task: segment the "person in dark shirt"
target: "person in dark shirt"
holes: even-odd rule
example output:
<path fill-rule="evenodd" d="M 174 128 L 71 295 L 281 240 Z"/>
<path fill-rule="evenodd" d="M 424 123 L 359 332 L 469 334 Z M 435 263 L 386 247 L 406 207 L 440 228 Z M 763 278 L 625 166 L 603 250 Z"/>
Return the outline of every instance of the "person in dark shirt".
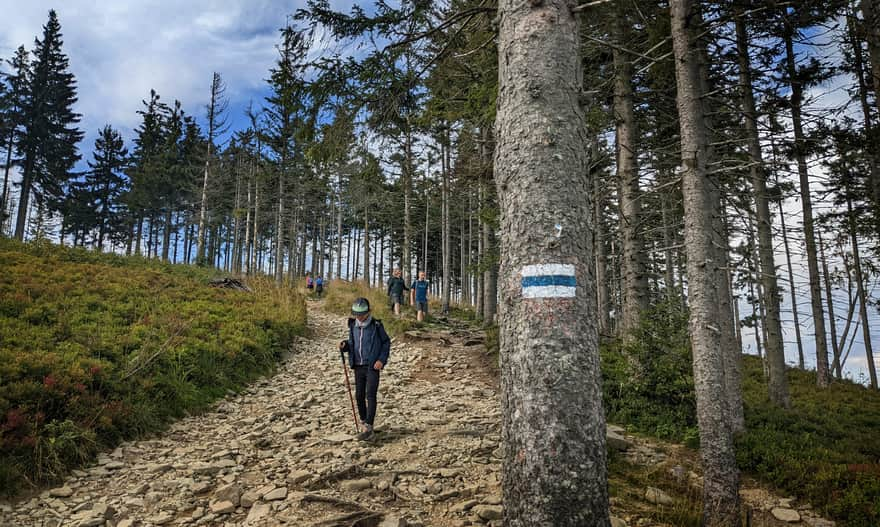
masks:
<path fill-rule="evenodd" d="M 414 281 L 410 289 L 411 291 L 411 302 L 416 306 L 417 312 L 417 320 L 422 322 L 428 311 L 428 291 L 430 283 L 426 279 L 426 273 L 422 270 L 418 276 L 418 280 Z"/>
<path fill-rule="evenodd" d="M 400 269 L 394 269 L 392 275 L 388 283 L 387 293 L 390 299 L 395 315 L 400 316 L 400 306 L 403 302 L 403 291 L 409 289 L 401 277 L 401 273 Z"/>
<path fill-rule="evenodd" d="M 387 363 L 390 352 L 391 341 L 380 320 L 372 318 L 369 302 L 366 298 L 357 298 L 351 308 L 352 318 L 348 318 L 349 335 L 347 340 L 339 342 L 339 349 L 349 354 L 349 365 L 354 371 L 356 389 L 355 396 L 361 423 L 361 432 L 357 438 L 367 440 L 372 436 L 377 407 L 377 398 L 380 373 Z"/>

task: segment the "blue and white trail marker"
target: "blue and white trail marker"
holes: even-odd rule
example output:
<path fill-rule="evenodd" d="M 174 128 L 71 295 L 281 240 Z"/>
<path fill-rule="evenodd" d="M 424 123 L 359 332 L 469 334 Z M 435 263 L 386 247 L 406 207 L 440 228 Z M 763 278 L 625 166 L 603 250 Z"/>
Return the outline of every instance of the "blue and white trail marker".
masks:
<path fill-rule="evenodd" d="M 524 266 L 521 272 L 522 280 L 522 292 L 523 298 L 574 298 L 576 289 L 575 266 L 571 264 L 537 264 Z"/>

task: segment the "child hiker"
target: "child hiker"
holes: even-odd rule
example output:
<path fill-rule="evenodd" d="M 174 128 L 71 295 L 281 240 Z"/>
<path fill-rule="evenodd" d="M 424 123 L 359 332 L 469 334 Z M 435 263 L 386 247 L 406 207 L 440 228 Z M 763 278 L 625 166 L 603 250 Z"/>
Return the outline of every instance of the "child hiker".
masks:
<path fill-rule="evenodd" d="M 410 289 L 411 291 L 411 304 L 415 305 L 417 310 L 417 321 L 423 321 L 428 311 L 428 295 L 429 283 L 426 279 L 426 274 L 423 270 L 418 273 L 418 279 L 414 281 Z"/>
<path fill-rule="evenodd" d="M 361 423 L 358 439 L 367 441 L 372 435 L 377 406 L 377 397 L 380 373 L 387 363 L 390 351 L 391 341 L 381 322 L 372 318 L 369 302 L 366 298 L 357 298 L 352 305 L 351 311 L 352 317 L 348 319 L 349 335 L 347 341 L 340 342 L 339 349 L 349 353 L 349 365 L 354 371 L 357 405 Z"/>

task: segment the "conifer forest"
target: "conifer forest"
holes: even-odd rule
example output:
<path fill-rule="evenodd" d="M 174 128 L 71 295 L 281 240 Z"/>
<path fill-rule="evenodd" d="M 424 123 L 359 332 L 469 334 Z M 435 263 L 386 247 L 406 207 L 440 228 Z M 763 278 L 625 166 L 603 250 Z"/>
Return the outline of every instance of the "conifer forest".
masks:
<path fill-rule="evenodd" d="M 793 511 L 804 525 L 880 526 L 880 227 L 880 0 L 377 0 L 372 2 L 300 1 L 277 5 L 262 48 L 273 57 L 266 71 L 244 83 L 231 54 L 209 65 L 194 101 L 144 84 L 121 120 L 86 128 L 97 106 L 79 79 L 96 68 L 85 50 L 67 44 L 76 3 L 44 6 L 27 42 L 0 41 L 0 448 L 0 493 L 13 500 L 0 513 L 0 527 L 22 492 L 41 492 L 106 449 L 162 427 L 272 372 L 284 349 L 312 336 L 313 312 L 332 312 L 338 294 L 343 316 L 356 295 L 374 299 L 395 346 L 414 331 L 452 331 L 465 325 L 482 336 L 498 381 L 498 517 L 483 502 L 456 523 L 392 523 L 398 525 L 612 526 L 635 525 L 765 526 L 742 492 L 748 478 L 811 506 Z M 687 445 L 699 470 L 688 505 L 675 515 L 653 500 L 651 521 L 623 515 L 620 466 L 606 421 L 643 437 Z M 431 306 L 427 323 L 385 310 L 387 283 L 397 268 L 407 288 L 426 272 Z M 256 303 L 214 292 L 201 305 L 199 284 L 225 276 L 261 299 Z M 367 514 L 323 525 L 386 525 Z M 240 524 L 210 506 L 211 519 L 178 524 Z M 330 296 L 317 299 L 303 285 L 320 276 Z M 213 313 L 199 323 L 174 322 L 176 313 Z M 97 270 L 99 265 L 123 266 L 117 282 Z M 14 29 L 1 13 L 15 2 L 0 2 L 0 33 Z M 201 349 L 212 328 L 219 332 L 218 344 Z M 828 523 L 808 523 L 809 510 L 825 515 Z M 52 308 L 37 304 L 57 292 Z M 95 315 L 111 303 L 118 314 Z"/>

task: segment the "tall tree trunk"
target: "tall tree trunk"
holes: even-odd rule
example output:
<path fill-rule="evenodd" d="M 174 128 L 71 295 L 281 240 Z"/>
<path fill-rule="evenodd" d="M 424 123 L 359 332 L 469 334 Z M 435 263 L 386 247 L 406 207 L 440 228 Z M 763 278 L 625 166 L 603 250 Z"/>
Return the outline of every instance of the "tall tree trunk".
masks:
<path fill-rule="evenodd" d="M 783 209 L 782 199 L 778 204 L 780 219 L 780 228 L 782 233 L 784 250 L 785 252 L 790 294 L 790 298 L 792 309 L 793 322 L 799 358 L 804 356 L 803 347 L 803 342 L 800 330 L 799 315 L 797 305 L 797 300 L 790 249 L 785 221 L 785 213 Z"/>
<path fill-rule="evenodd" d="M 242 249 L 243 253 L 241 259 L 243 263 L 238 264 L 245 275 L 250 275 L 252 271 L 251 264 L 251 258 L 253 247 L 251 236 L 251 229 L 252 191 L 252 185 L 254 181 L 254 177 L 253 162 L 249 163 L 249 176 L 247 182 L 247 193 L 245 227 L 244 240 Z"/>
<path fill-rule="evenodd" d="M 740 527 L 738 486 L 739 476 L 734 453 L 733 436 L 728 419 L 728 407 L 724 374 L 724 352 L 721 347 L 716 300 L 718 293 L 715 275 L 719 272 L 713 242 L 712 200 L 708 170 L 708 135 L 701 102 L 703 96 L 699 71 L 700 54 L 692 39 L 691 30 L 690 23 L 698 19 L 689 0 L 672 0 L 670 4 L 672 35 L 677 85 L 677 102 L 681 127 L 682 177 L 685 217 L 685 238 L 690 310 L 689 325 L 693 355 L 693 365 L 700 439 L 700 449 L 704 472 L 703 507 L 703 525 L 713 527 Z"/>
<path fill-rule="evenodd" d="M 402 276 L 406 284 L 411 283 L 411 267 L 412 263 L 411 256 L 412 232 L 411 213 L 412 191 L 413 164 L 412 141 L 412 133 L 409 115 L 407 115 L 407 124 L 405 136 L 403 167 L 402 174 L 403 178 L 404 204 L 404 235 L 402 251 Z"/>
<path fill-rule="evenodd" d="M 14 236 L 17 240 L 22 241 L 24 240 L 25 229 L 30 198 L 31 188 L 33 180 L 33 158 L 34 154 L 31 147 L 28 152 L 23 170 L 22 179 L 20 185 L 19 201 Z"/>
<path fill-rule="evenodd" d="M 628 40 L 628 31 L 623 2 L 619 2 L 615 21 L 618 46 L 613 47 L 614 79 L 614 113 L 616 128 L 617 175 L 620 225 L 620 234 L 622 245 L 621 263 L 622 285 L 622 304 L 618 331 L 625 340 L 630 340 L 633 331 L 639 326 L 642 314 L 648 307 L 648 288 L 644 254 L 644 244 L 640 233 L 641 203 L 639 199 L 639 182 L 637 160 L 638 136 L 633 97 L 633 66 L 631 58 L 625 55 L 621 48 Z"/>
<path fill-rule="evenodd" d="M 369 288 L 370 282 L 370 240 L 369 219 L 367 209 L 365 206 L 364 215 L 364 232 L 363 236 L 364 252 L 364 281 Z"/>
<path fill-rule="evenodd" d="M 799 177 L 800 193 L 803 215 L 804 234 L 808 269 L 811 304 L 815 332 L 817 385 L 821 387 L 827 387 L 830 378 L 828 368 L 828 355 L 824 316 L 819 281 L 819 277 L 812 212 L 812 199 L 809 186 L 809 176 L 806 159 L 806 145 L 803 128 L 801 109 L 803 97 L 803 88 L 798 76 L 793 46 L 793 30 L 788 23 L 783 32 L 786 51 L 786 67 L 792 90 L 790 102 L 795 146 L 794 150 Z"/>
<path fill-rule="evenodd" d="M 343 233 L 342 228 L 342 206 L 339 201 L 339 197 L 337 192 L 337 211 L 336 222 L 337 226 L 336 230 L 337 240 L 337 247 L 336 278 L 341 278 L 342 250 Z"/>
<path fill-rule="evenodd" d="M 880 1 L 876 0 L 861 0 L 860 6 L 863 14 L 870 61 L 871 61 L 871 75 L 874 88 L 875 98 L 875 104 L 880 115 Z"/>
<path fill-rule="evenodd" d="M 766 186 L 767 175 L 762 155 L 757 123 L 757 114 L 753 91 L 748 38 L 746 31 L 743 9 L 740 4 L 735 3 L 735 24 L 742 108 L 749 150 L 750 174 L 755 205 L 758 239 L 758 250 L 763 294 L 761 300 L 766 312 L 765 320 L 767 363 L 769 376 L 768 389 L 771 401 L 775 404 L 786 408 L 790 407 L 790 401 L 787 380 L 785 374 L 785 360 L 780 315 L 780 296 L 774 259 L 774 248 L 771 229 L 772 223 Z M 803 369 L 803 356 L 801 355 L 801 368 Z"/>
<path fill-rule="evenodd" d="M 202 265 L 205 258 L 205 238 L 207 226 L 206 224 L 207 202 L 207 191 L 209 176 L 211 153 L 212 155 L 212 146 L 209 145 L 208 152 L 205 162 L 203 177 L 201 197 L 199 217 L 198 233 L 196 259 L 198 264 Z"/>
<path fill-rule="evenodd" d="M 13 149 L 14 129 L 10 129 L 7 147 L 6 158 L 4 166 L 4 175 L 2 195 L 0 198 L 0 235 L 5 235 L 6 215 L 8 211 L 9 191 L 9 176 L 12 164 L 11 158 Z"/>
<path fill-rule="evenodd" d="M 442 170 L 442 194 L 441 201 L 442 217 L 441 221 L 442 241 L 442 276 L 441 309 L 441 313 L 448 316 L 449 310 L 451 287 L 451 228 L 449 216 L 449 195 L 450 161 L 449 157 L 450 151 L 450 137 L 448 125 L 445 131 L 445 142 L 441 151 L 443 157 Z"/>
<path fill-rule="evenodd" d="M 856 27 L 854 14 L 849 13 L 847 17 L 848 35 L 852 51 L 853 67 L 858 86 L 859 99 L 864 121 L 865 132 L 868 142 L 866 155 L 868 163 L 868 184 L 874 207 L 875 231 L 880 235 L 880 165 L 880 137 L 873 125 L 874 120 L 871 114 L 871 109 L 868 101 L 869 81 L 865 79 L 866 69 L 863 59 L 861 40 Z M 869 59 L 876 67 L 876 63 L 880 58 L 880 50 L 876 50 L 876 57 L 871 57 L 872 46 L 870 42 L 872 31 L 876 32 L 880 31 L 876 27 L 870 28 L 869 21 L 875 24 L 880 23 L 880 19 L 875 18 L 871 4 L 873 0 L 862 0 L 863 10 L 865 17 L 865 33 L 869 43 Z M 876 82 L 875 86 L 880 90 L 880 82 Z M 880 42 L 875 42 L 875 46 L 880 46 Z M 880 97 L 879 92 L 874 97 Z M 874 34 L 873 38 L 880 38 Z M 874 71 L 880 72 L 880 68 Z M 871 72 L 866 72 L 872 76 Z"/>
<path fill-rule="evenodd" d="M 260 191 L 259 181 L 255 176 L 254 185 L 254 208 L 252 244 L 253 244 L 253 249 L 251 267 L 251 274 L 255 275 L 262 269 L 260 257 L 259 230 L 259 221 Z"/>
<path fill-rule="evenodd" d="M 832 363 L 832 370 L 838 379 L 842 379 L 842 372 L 840 362 L 840 348 L 838 344 L 837 326 L 835 317 L 834 306 L 831 283 L 821 231 L 817 231 L 819 253 L 821 261 L 824 286 L 825 290 L 826 302 L 828 307 L 829 325 L 831 340 L 833 362 Z"/>
<path fill-rule="evenodd" d="M 502 255 L 500 347 L 501 351 L 504 524 L 511 527 L 542 525 L 609 527 L 604 418 L 602 403 L 592 270 L 589 185 L 585 151 L 587 140 L 584 117 L 577 98 L 582 86 L 578 18 L 570 3 L 560 0 L 525 3 L 512 0 L 499 1 L 499 77 L 495 174 L 501 212 Z M 559 281 L 560 287 L 531 286 L 543 281 Z"/>
<path fill-rule="evenodd" d="M 846 187 L 847 201 L 847 207 L 849 232 L 853 257 L 853 266 L 855 274 L 855 278 L 860 306 L 860 316 L 862 323 L 862 327 L 867 365 L 871 387 L 876 390 L 878 386 L 877 374 L 874 361 L 870 330 L 870 322 L 867 310 L 867 303 L 868 299 L 864 287 L 864 278 L 862 272 L 860 253 L 858 243 L 856 221 L 855 214 L 853 210 L 852 201 L 849 189 Z"/>
<path fill-rule="evenodd" d="M 162 251 L 162 261 L 169 262 L 169 254 L 171 235 L 173 224 L 172 212 L 169 207 L 165 212 L 163 232 Z"/>
<path fill-rule="evenodd" d="M 607 276 L 607 257 L 605 249 L 604 214 L 605 200 L 606 196 L 604 192 L 599 170 L 590 170 L 590 176 L 592 181 L 593 221 L 593 248 L 595 256 L 595 268 L 597 299 L 598 330 L 600 335 L 610 335 L 609 306 L 609 292 Z M 590 142 L 591 146 L 591 166 L 596 164 L 598 160 L 598 138 L 593 137 Z"/>
<path fill-rule="evenodd" d="M 284 177 L 285 173 L 284 168 L 285 159 L 282 158 L 280 164 L 282 168 L 279 172 L 278 177 L 278 192 L 276 214 L 276 229 L 275 264 L 274 275 L 276 283 L 280 285 L 283 279 L 284 261 L 283 255 L 284 243 L 283 227 L 284 207 Z"/>

